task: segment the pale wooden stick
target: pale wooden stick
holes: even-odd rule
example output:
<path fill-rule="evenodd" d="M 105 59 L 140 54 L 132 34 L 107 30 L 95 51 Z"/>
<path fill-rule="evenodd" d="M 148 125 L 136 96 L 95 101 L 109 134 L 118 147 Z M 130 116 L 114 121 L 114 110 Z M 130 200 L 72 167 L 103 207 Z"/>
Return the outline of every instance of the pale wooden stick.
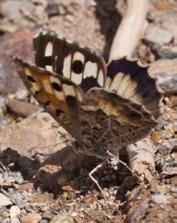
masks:
<path fill-rule="evenodd" d="M 109 59 L 111 60 L 112 59 L 124 56 L 131 56 L 134 50 L 137 45 L 139 40 L 142 36 L 142 34 L 145 28 L 146 22 L 145 17 L 146 19 L 147 12 L 149 8 L 149 0 L 128 0 L 127 10 L 125 15 L 123 18 L 114 38 L 110 53 Z"/>
<path fill-rule="evenodd" d="M 146 179 L 149 183 L 152 181 L 155 170 L 154 155 L 155 150 L 151 138 L 150 140 L 150 136 L 149 136 L 145 138 L 144 139 L 140 140 L 136 143 L 130 145 L 126 148 L 129 158 L 129 163 L 131 170 L 141 177 L 142 180 Z"/>
<path fill-rule="evenodd" d="M 131 56 L 140 39 L 142 35 L 145 30 L 146 20 L 145 20 L 149 7 L 149 0 L 128 0 L 127 10 L 125 15 L 120 25 L 114 38 L 110 53 L 110 60 L 121 57 L 126 56 Z M 147 137 L 134 144 L 127 146 L 127 150 L 129 157 L 129 164 L 132 170 L 136 172 L 140 176 L 144 178 L 149 182 L 151 182 L 153 177 L 153 173 L 155 168 L 154 161 L 154 148 L 150 137 Z"/>

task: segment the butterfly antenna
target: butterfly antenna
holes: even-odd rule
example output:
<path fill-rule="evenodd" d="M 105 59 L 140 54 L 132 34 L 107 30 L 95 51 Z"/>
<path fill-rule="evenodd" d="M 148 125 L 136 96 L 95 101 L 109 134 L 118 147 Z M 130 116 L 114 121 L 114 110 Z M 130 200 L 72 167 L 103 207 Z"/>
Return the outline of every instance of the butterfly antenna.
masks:
<path fill-rule="evenodd" d="M 137 177 L 139 180 L 139 176 L 133 171 L 132 170 L 126 163 L 119 159 L 119 157 L 114 155 L 114 154 L 109 151 L 107 151 L 107 153 L 110 157 L 113 161 L 114 160 L 113 164 L 114 162 L 114 167 L 115 165 L 115 160 L 117 164 L 121 163 L 124 167 L 130 171 L 132 175 Z"/>
<path fill-rule="evenodd" d="M 98 169 L 102 168 L 106 162 L 108 160 L 106 160 L 96 166 L 90 173 L 89 171 L 89 176 L 91 180 L 95 183 L 102 195 L 104 199 L 105 201 L 106 199 L 106 198 L 102 189 L 98 182 L 93 176 L 93 175 L 97 170 L 98 172 Z"/>

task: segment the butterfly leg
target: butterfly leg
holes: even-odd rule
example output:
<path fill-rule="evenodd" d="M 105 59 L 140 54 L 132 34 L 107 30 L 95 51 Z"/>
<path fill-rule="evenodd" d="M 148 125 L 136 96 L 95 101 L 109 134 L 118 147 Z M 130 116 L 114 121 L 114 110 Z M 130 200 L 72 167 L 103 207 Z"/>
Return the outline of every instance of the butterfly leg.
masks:
<path fill-rule="evenodd" d="M 111 166 L 112 167 L 117 170 L 117 165 L 120 163 L 131 172 L 131 174 L 137 177 L 138 178 L 139 178 L 137 174 L 131 170 L 131 169 L 126 163 L 119 159 L 119 156 L 114 155 L 114 154 L 109 151 L 105 152 L 110 156 Z M 116 164 L 116 168 L 115 166 Z"/>
<path fill-rule="evenodd" d="M 98 169 L 102 168 L 107 161 L 106 159 L 105 161 L 104 161 L 96 166 L 89 174 L 89 176 L 91 179 L 96 185 L 100 191 L 104 199 L 106 200 L 106 196 L 105 198 L 104 193 L 101 187 L 98 182 L 93 176 L 93 175 Z"/>

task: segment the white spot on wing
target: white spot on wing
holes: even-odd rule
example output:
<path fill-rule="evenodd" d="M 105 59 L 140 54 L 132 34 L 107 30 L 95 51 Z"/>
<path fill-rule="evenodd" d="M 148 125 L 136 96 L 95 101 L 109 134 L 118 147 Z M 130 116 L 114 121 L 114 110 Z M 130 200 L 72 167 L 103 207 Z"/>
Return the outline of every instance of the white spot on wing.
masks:
<path fill-rule="evenodd" d="M 74 88 L 72 85 L 62 84 L 64 85 L 62 85 L 65 96 L 76 96 Z"/>
<path fill-rule="evenodd" d="M 102 88 L 104 84 L 104 78 L 103 71 L 101 69 L 98 74 L 98 83 Z"/>
<path fill-rule="evenodd" d="M 66 78 L 70 78 L 71 66 L 71 54 L 69 55 L 64 59 L 63 68 L 63 74 Z"/>
<path fill-rule="evenodd" d="M 26 76 L 32 76 L 31 71 L 27 68 L 25 68 L 25 72 Z"/>
<path fill-rule="evenodd" d="M 53 52 L 53 46 L 52 42 L 49 41 L 46 46 L 45 51 L 44 57 L 45 56 L 52 56 Z"/>
<path fill-rule="evenodd" d="M 136 93 L 137 94 L 134 94 L 131 98 L 130 96 L 131 101 L 138 103 L 141 103 L 141 98 L 142 100 L 141 96 Z"/>
<path fill-rule="evenodd" d="M 124 96 L 124 93 L 126 89 L 131 82 L 131 79 L 129 75 L 124 75 L 124 76 L 121 81 L 120 85 L 117 91 L 117 94 L 121 96 Z"/>
<path fill-rule="evenodd" d="M 32 92 L 34 94 L 42 88 L 38 87 L 40 86 L 35 83 L 31 83 L 31 88 L 30 89 Z"/>
<path fill-rule="evenodd" d="M 78 85 L 81 84 L 82 80 L 82 72 L 81 74 L 77 74 L 73 72 L 72 72 L 71 76 L 71 80 L 76 84 Z"/>
<path fill-rule="evenodd" d="M 61 85 L 61 82 L 59 81 L 60 80 L 53 76 L 50 76 L 50 82 L 53 83 L 51 82 L 55 82 L 59 85 Z"/>
<path fill-rule="evenodd" d="M 42 81 L 44 89 L 45 89 L 47 93 L 52 94 L 53 94 L 53 91 L 51 86 L 48 80 L 47 79 L 43 79 Z"/>
<path fill-rule="evenodd" d="M 55 95 L 59 101 L 64 101 L 65 99 L 63 92 L 59 92 L 54 90 Z"/>
<path fill-rule="evenodd" d="M 80 91 L 78 90 L 80 89 L 76 89 L 76 91 L 77 99 L 81 102 L 83 99 L 83 97 Z"/>
<path fill-rule="evenodd" d="M 51 71 L 52 73 L 53 69 L 51 65 L 46 65 L 45 67 L 47 71 Z"/>
<path fill-rule="evenodd" d="M 81 53 L 77 51 L 74 53 L 73 60 L 73 61 L 78 60 L 80 60 L 83 64 L 85 60 L 85 56 Z"/>
<path fill-rule="evenodd" d="M 88 61 L 85 65 L 84 74 L 84 79 L 87 77 L 89 77 L 94 76 L 92 77 L 97 78 L 97 73 L 98 67 L 97 63 Z"/>
<path fill-rule="evenodd" d="M 111 82 L 111 78 L 110 77 L 106 77 L 105 86 L 105 88 L 103 89 L 108 90 L 109 89 Z"/>
<path fill-rule="evenodd" d="M 130 98 L 134 95 L 135 95 L 137 84 L 135 81 L 132 81 L 129 85 L 128 87 L 124 93 L 124 97 L 126 98 Z"/>
<path fill-rule="evenodd" d="M 115 75 L 113 80 L 112 81 L 110 86 L 109 89 L 109 90 L 113 91 L 114 90 L 116 90 L 116 92 L 121 84 L 121 80 L 124 75 L 123 73 L 119 73 Z"/>

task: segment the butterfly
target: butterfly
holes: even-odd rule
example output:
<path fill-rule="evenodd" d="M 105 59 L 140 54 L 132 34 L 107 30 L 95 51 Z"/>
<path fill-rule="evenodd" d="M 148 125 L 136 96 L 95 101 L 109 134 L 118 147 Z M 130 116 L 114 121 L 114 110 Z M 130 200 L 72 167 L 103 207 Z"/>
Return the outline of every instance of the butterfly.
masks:
<path fill-rule="evenodd" d="M 106 65 L 104 59 L 87 48 L 82 47 L 76 43 L 67 41 L 66 39 L 58 37 L 54 32 L 43 32 L 34 38 L 33 42 L 35 59 L 36 65 L 31 65 L 16 57 L 14 59 L 19 74 L 26 86 L 41 105 L 69 132 L 76 142 L 75 146 L 78 151 L 82 153 L 104 159 L 108 157 L 108 151 L 114 154 L 121 148 L 137 141 L 148 135 L 151 130 L 157 123 L 157 119 L 160 114 L 160 104 L 162 97 L 161 92 L 154 79 L 150 77 L 147 66 L 143 66 L 136 60 L 127 59 L 126 57 L 113 60 Z"/>

